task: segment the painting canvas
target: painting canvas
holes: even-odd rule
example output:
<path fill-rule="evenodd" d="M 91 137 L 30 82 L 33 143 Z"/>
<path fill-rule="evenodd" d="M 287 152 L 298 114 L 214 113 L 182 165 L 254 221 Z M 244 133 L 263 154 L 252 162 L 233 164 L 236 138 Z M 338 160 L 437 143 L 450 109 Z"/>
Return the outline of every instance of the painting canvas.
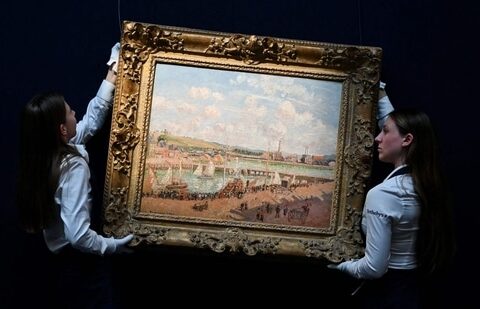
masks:
<path fill-rule="evenodd" d="M 338 261 L 361 254 L 362 242 L 358 229 L 365 184 L 369 175 L 373 140 L 373 114 L 378 87 L 378 74 L 381 50 L 377 48 L 345 46 L 212 32 L 130 22 L 125 21 L 118 82 L 113 114 L 105 195 L 106 232 L 113 235 L 135 234 L 134 244 L 179 245 L 235 252 L 304 255 Z"/>
<path fill-rule="evenodd" d="M 163 64 L 156 64 L 145 169 L 140 211 L 182 216 L 275 224 L 308 226 L 320 228 L 328 227 L 331 214 L 338 121 L 341 98 L 341 83 L 254 73 L 237 72 Z"/>

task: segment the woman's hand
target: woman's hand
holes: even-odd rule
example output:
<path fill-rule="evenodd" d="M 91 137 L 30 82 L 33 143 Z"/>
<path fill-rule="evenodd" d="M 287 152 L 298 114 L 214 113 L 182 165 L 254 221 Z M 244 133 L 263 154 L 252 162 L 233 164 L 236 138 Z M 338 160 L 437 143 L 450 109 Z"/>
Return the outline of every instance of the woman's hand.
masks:
<path fill-rule="evenodd" d="M 109 68 L 108 73 L 107 71 L 107 75 L 105 79 L 106 80 L 114 85 L 115 85 L 117 74 L 112 68 Z"/>
<path fill-rule="evenodd" d="M 111 50 L 111 54 L 109 59 L 107 62 L 108 67 L 109 65 L 109 69 L 107 75 L 105 79 L 109 82 L 113 84 L 115 84 L 117 73 L 117 66 L 119 59 L 120 45 L 121 44 L 117 42 L 112 48 Z"/>
<path fill-rule="evenodd" d="M 112 48 L 110 57 L 107 63 L 110 69 L 117 73 L 117 66 L 119 59 L 120 45 L 121 44 L 117 42 Z"/>

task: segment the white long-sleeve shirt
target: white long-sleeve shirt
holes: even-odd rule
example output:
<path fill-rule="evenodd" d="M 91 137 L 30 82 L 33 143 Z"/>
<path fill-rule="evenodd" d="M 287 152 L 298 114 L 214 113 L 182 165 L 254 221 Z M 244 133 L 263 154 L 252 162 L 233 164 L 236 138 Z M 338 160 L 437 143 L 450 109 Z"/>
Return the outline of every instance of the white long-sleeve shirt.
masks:
<path fill-rule="evenodd" d="M 88 154 L 84 145 L 102 126 L 112 103 L 114 85 L 104 80 L 101 85 L 95 98 L 90 101 L 85 115 L 77 125 L 77 133 L 69 142 L 77 149 L 82 156 L 70 156 L 62 161 L 60 168 L 61 172 L 57 189 L 55 193 L 55 201 L 58 206 L 57 222 L 49 228 L 44 230 L 44 238 L 50 251 L 58 252 L 65 246 L 69 244 L 81 251 L 101 255 L 114 252 L 116 248 L 116 244 L 113 238 L 106 238 L 98 234 L 90 228 L 90 214 L 92 203 L 90 179 L 90 170 L 88 164 Z"/>
<path fill-rule="evenodd" d="M 418 222 L 420 214 L 420 206 L 415 192 L 411 175 L 407 174 L 391 177 L 396 171 L 405 166 L 399 166 L 380 184 L 370 190 L 367 195 L 363 212 L 362 229 L 366 235 L 366 243 L 365 256 L 360 259 L 343 262 L 336 267 L 359 279 L 371 279 L 378 278 L 387 272 L 388 268 L 395 269 L 413 269 L 417 267 L 415 252 L 415 246 L 418 228 Z"/>

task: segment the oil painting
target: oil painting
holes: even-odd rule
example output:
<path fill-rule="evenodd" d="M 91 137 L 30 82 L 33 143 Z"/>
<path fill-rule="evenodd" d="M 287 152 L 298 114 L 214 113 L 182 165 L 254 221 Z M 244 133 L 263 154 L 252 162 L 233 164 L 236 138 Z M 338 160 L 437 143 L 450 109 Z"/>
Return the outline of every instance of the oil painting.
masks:
<path fill-rule="evenodd" d="M 217 252 L 243 252 L 248 255 L 263 254 L 297 255 L 339 261 L 361 255 L 362 245 L 358 224 L 371 166 L 375 105 L 378 89 L 381 49 L 373 47 L 351 46 L 224 33 L 130 22 L 125 22 L 112 120 L 105 191 L 105 233 L 112 235 L 135 234 L 133 244 L 186 246 L 210 249 Z"/>
<path fill-rule="evenodd" d="M 161 64 L 156 64 L 155 75 L 141 206 L 142 211 L 182 216 L 288 225 L 310 226 L 320 228 L 328 227 L 330 220 L 336 156 L 336 142 L 341 95 L 341 83 L 262 74 L 237 72 Z"/>

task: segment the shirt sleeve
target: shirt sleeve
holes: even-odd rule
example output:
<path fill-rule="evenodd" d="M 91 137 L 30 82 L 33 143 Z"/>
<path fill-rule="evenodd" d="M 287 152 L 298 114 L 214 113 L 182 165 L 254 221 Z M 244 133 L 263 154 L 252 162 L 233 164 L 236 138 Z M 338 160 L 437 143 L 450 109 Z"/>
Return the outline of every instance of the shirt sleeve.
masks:
<path fill-rule="evenodd" d="M 397 202 L 394 195 L 386 191 L 374 187 L 367 195 L 365 206 L 365 213 L 364 220 L 366 220 L 366 244 L 365 255 L 362 259 L 347 261 L 338 265 L 338 269 L 347 273 L 359 279 L 373 279 L 378 278 L 384 275 L 388 268 L 390 257 L 392 230 L 392 223 L 394 220 L 389 210 Z"/>
<path fill-rule="evenodd" d="M 65 163 L 60 179 L 59 191 L 61 210 L 60 215 L 64 225 L 64 231 L 65 237 L 73 247 L 81 251 L 101 255 L 114 252 L 117 247 L 113 238 L 106 238 L 98 234 L 90 228 L 90 197 L 89 168 L 85 161 L 79 157 L 74 157 Z"/>
<path fill-rule="evenodd" d="M 73 144 L 84 144 L 102 127 L 109 110 L 111 107 L 113 98 L 113 94 L 115 86 L 104 79 L 95 97 L 89 102 L 86 113 L 77 125 L 77 133 L 69 142 Z"/>
<path fill-rule="evenodd" d="M 378 128 L 382 129 L 388 117 L 388 116 L 394 109 L 388 96 L 383 96 L 378 102 L 378 109 L 376 119 L 377 117 Z"/>

